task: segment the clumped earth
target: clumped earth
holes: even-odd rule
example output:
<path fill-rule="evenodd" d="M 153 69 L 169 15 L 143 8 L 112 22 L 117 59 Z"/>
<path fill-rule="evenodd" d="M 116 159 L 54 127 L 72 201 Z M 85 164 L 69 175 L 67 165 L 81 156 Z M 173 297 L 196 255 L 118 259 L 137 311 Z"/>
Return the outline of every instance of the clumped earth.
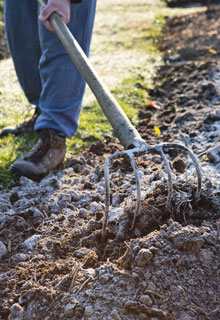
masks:
<path fill-rule="evenodd" d="M 173 150 L 167 152 L 173 171 L 176 175 L 171 206 L 166 208 L 167 186 L 164 166 L 158 155 L 144 155 L 137 160 L 142 181 L 142 197 L 141 210 L 133 230 L 131 226 L 135 210 L 136 189 L 134 175 L 127 159 L 116 159 L 111 169 L 112 203 L 105 240 L 101 238 L 105 196 L 104 173 L 104 162 L 107 156 L 123 148 L 117 141 L 106 144 L 102 142 L 92 145 L 90 149 L 67 161 L 62 170 L 52 173 L 38 184 L 22 177 L 19 185 L 9 190 L 0 190 L 1 215 L 0 221 L 0 319 L 101 319 L 122 320 L 141 319 L 216 320 L 220 318 L 220 148 L 220 94 L 219 90 L 220 72 L 219 58 L 220 38 L 218 30 L 220 26 L 220 10 L 216 10 L 168 19 L 165 36 L 160 44 L 165 56 L 165 64 L 161 67 L 155 80 L 156 87 L 151 93 L 152 98 L 139 112 L 140 121 L 138 129 L 144 139 L 151 144 L 166 142 L 179 142 L 191 148 L 200 160 L 203 173 L 202 193 L 199 201 L 195 198 L 196 181 L 195 170 L 186 155 Z M 159 135 L 154 130 L 155 126 L 161 129 Z"/>

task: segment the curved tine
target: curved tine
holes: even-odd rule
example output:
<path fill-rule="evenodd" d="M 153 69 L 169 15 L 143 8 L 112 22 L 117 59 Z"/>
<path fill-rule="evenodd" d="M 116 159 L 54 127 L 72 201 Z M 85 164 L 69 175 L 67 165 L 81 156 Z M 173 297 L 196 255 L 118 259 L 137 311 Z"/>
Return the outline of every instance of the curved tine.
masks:
<path fill-rule="evenodd" d="M 106 228 L 107 226 L 109 213 L 110 201 L 110 186 L 109 171 L 109 167 L 112 161 L 112 156 L 111 156 L 106 159 L 104 168 L 105 186 L 105 213 L 103 222 L 102 233 L 102 241 L 105 241 L 106 232 Z"/>
<path fill-rule="evenodd" d="M 197 200 L 199 200 L 201 191 L 202 179 L 202 171 L 201 171 L 199 163 L 195 155 L 190 149 L 183 145 L 179 144 L 171 144 L 167 143 L 169 144 L 164 144 L 163 147 L 173 147 L 182 149 L 187 152 L 188 152 L 193 162 L 196 169 L 197 175 Z"/>
<path fill-rule="evenodd" d="M 168 195 L 166 203 L 166 208 L 169 208 L 171 203 L 172 193 L 173 189 L 172 178 L 172 174 L 168 159 L 164 152 L 162 148 L 160 148 L 158 149 L 161 156 L 165 164 L 166 170 L 167 170 L 168 182 Z"/>
<path fill-rule="evenodd" d="M 136 210 L 133 218 L 132 225 L 132 231 L 135 225 L 136 218 L 138 215 L 140 210 L 141 198 L 141 193 L 140 178 L 136 162 L 133 154 L 128 154 L 133 170 L 135 174 L 136 185 L 137 193 Z"/>

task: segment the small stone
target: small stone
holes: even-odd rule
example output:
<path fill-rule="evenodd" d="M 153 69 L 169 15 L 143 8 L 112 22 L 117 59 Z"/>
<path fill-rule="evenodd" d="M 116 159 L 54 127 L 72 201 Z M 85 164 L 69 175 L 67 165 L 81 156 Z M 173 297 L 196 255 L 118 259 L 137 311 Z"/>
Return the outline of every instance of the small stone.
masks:
<path fill-rule="evenodd" d="M 121 320 L 121 318 L 119 314 L 117 309 L 113 309 L 111 313 L 111 316 L 113 320 Z"/>
<path fill-rule="evenodd" d="M 86 209 L 82 208 L 80 208 L 79 211 L 79 218 L 85 219 L 87 217 L 87 213 Z"/>
<path fill-rule="evenodd" d="M 192 320 L 192 318 L 189 314 L 185 313 L 184 313 L 180 315 L 179 320 Z"/>
<path fill-rule="evenodd" d="M 140 313 L 139 315 L 139 319 L 142 320 L 148 320 L 149 319 L 148 315 L 144 313 Z"/>
<path fill-rule="evenodd" d="M 143 295 L 140 297 L 140 301 L 146 305 L 146 306 L 151 307 L 153 303 L 151 298 L 147 295 Z"/>
<path fill-rule="evenodd" d="M 113 195 L 112 202 L 112 207 L 118 207 L 120 205 L 121 201 L 120 193 L 118 192 L 117 192 Z"/>
<path fill-rule="evenodd" d="M 91 316 L 93 314 L 94 310 L 92 306 L 90 305 L 89 305 L 85 307 L 84 317 L 88 317 L 87 318 Z"/>
<path fill-rule="evenodd" d="M 11 261 L 14 262 L 23 262 L 28 260 L 28 256 L 22 253 L 18 253 L 16 254 L 11 257 Z"/>
<path fill-rule="evenodd" d="M 149 262 L 152 258 L 153 256 L 152 252 L 148 249 L 144 249 L 144 248 L 140 250 L 135 258 L 135 260 L 138 266 L 141 267 L 145 267 Z"/>
<path fill-rule="evenodd" d="M 36 182 L 32 181 L 32 180 L 27 178 L 23 176 L 21 178 L 20 176 L 20 181 L 19 181 L 21 186 L 27 188 L 31 190 L 32 189 L 36 188 L 37 184 Z"/>
<path fill-rule="evenodd" d="M 69 194 L 71 195 L 71 200 L 74 202 L 78 202 L 79 200 L 79 196 L 77 192 L 73 191 L 72 190 Z"/>
<path fill-rule="evenodd" d="M 23 245 L 25 248 L 26 249 L 29 251 L 34 251 L 35 248 L 40 237 L 40 235 L 34 235 L 24 241 L 23 244 Z"/>
<path fill-rule="evenodd" d="M 213 253 L 207 249 L 201 249 L 200 252 L 200 261 L 204 263 L 208 263 L 212 261 L 213 259 Z"/>
<path fill-rule="evenodd" d="M 0 241 L 0 259 L 1 261 L 2 257 L 6 255 L 7 253 L 7 249 L 3 242 Z"/>
<path fill-rule="evenodd" d="M 182 159 L 178 157 L 177 158 L 176 157 L 172 163 L 173 168 L 179 173 L 184 173 L 186 169 L 186 165 L 187 166 L 185 161 Z"/>
<path fill-rule="evenodd" d="M 147 289 L 150 290 L 155 291 L 156 289 L 156 285 L 152 282 L 150 282 L 152 281 L 148 282 Z"/>
<path fill-rule="evenodd" d="M 97 211 L 102 210 L 102 206 L 96 202 L 92 202 L 89 206 L 89 212 L 90 216 L 93 216 Z"/>
<path fill-rule="evenodd" d="M 100 274 L 99 279 L 100 283 L 103 284 L 107 283 L 109 280 L 109 275 L 106 273 L 101 275 Z"/>
<path fill-rule="evenodd" d="M 33 217 L 40 220 L 44 219 L 44 216 L 42 212 L 36 208 L 31 208 L 31 210 L 33 213 Z"/>
<path fill-rule="evenodd" d="M 218 144 L 208 150 L 207 153 L 206 153 L 209 160 L 211 162 L 215 163 L 215 164 L 220 162 L 220 144 Z"/>
<path fill-rule="evenodd" d="M 75 304 L 69 303 L 65 306 L 64 311 L 64 315 L 69 318 L 73 317 L 75 314 Z"/>
<path fill-rule="evenodd" d="M 22 320 L 24 316 L 24 311 L 22 307 L 17 303 L 16 303 L 12 305 L 10 310 L 10 314 L 8 319 L 11 320 Z"/>

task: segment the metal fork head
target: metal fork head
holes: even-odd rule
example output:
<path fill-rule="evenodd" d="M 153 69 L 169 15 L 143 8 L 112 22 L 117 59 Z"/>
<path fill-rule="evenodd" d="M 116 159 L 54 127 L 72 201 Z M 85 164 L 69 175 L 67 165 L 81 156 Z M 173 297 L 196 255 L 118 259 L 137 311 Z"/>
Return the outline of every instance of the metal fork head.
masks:
<path fill-rule="evenodd" d="M 139 173 L 135 158 L 137 156 L 144 155 L 142 154 L 155 152 L 160 155 L 165 165 L 166 170 L 167 174 L 168 190 L 168 194 L 166 203 L 166 207 L 168 210 L 171 204 L 173 189 L 173 184 L 172 173 L 168 159 L 164 152 L 164 149 L 178 149 L 187 152 L 191 159 L 195 167 L 197 176 L 197 184 L 196 199 L 199 200 L 201 191 L 202 179 L 202 174 L 199 163 L 197 159 L 192 150 L 181 144 L 173 143 L 165 143 L 157 145 L 144 145 L 139 148 L 135 148 L 118 152 L 108 157 L 106 160 L 104 168 L 105 186 L 105 213 L 103 221 L 102 234 L 102 240 L 105 241 L 106 234 L 106 230 L 108 222 L 110 203 L 110 186 L 109 169 L 111 165 L 115 159 L 127 157 L 129 159 L 135 175 L 136 187 L 137 193 L 136 208 L 132 223 L 132 230 L 135 226 L 136 219 L 140 211 L 141 205 L 141 185 Z"/>

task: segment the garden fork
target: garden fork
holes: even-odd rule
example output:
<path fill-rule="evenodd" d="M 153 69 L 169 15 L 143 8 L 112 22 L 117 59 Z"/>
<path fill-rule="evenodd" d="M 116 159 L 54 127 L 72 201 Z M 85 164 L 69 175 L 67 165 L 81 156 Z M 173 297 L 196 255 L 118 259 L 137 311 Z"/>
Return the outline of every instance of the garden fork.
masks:
<path fill-rule="evenodd" d="M 114 159 L 125 157 L 129 158 L 135 175 L 137 194 L 136 208 L 132 223 L 132 229 L 134 228 L 136 219 L 140 211 L 141 199 L 141 189 L 139 173 L 135 160 L 135 156 L 143 155 L 144 153 L 155 152 L 159 154 L 164 162 L 168 178 L 168 194 L 166 204 L 167 208 L 169 207 L 171 202 L 173 189 L 172 174 L 168 159 L 164 152 L 165 149 L 170 148 L 176 148 L 187 152 L 191 158 L 196 170 L 197 176 L 197 187 L 196 196 L 199 200 L 201 189 L 201 171 L 199 163 L 196 157 L 192 151 L 182 144 L 170 143 L 165 143 L 157 145 L 148 145 L 141 137 L 137 130 L 131 123 L 126 115 L 118 103 L 107 88 L 106 88 L 78 43 L 66 25 L 58 14 L 54 13 L 48 18 L 54 30 L 77 68 L 91 89 L 104 113 L 114 130 L 115 134 L 125 149 L 110 156 L 106 160 L 104 168 L 105 186 L 105 192 L 106 196 L 105 201 L 105 213 L 103 221 L 102 234 L 102 239 L 105 239 L 110 207 L 110 189 L 109 168 Z M 46 5 L 46 0 L 37 0 L 41 6 Z"/>

